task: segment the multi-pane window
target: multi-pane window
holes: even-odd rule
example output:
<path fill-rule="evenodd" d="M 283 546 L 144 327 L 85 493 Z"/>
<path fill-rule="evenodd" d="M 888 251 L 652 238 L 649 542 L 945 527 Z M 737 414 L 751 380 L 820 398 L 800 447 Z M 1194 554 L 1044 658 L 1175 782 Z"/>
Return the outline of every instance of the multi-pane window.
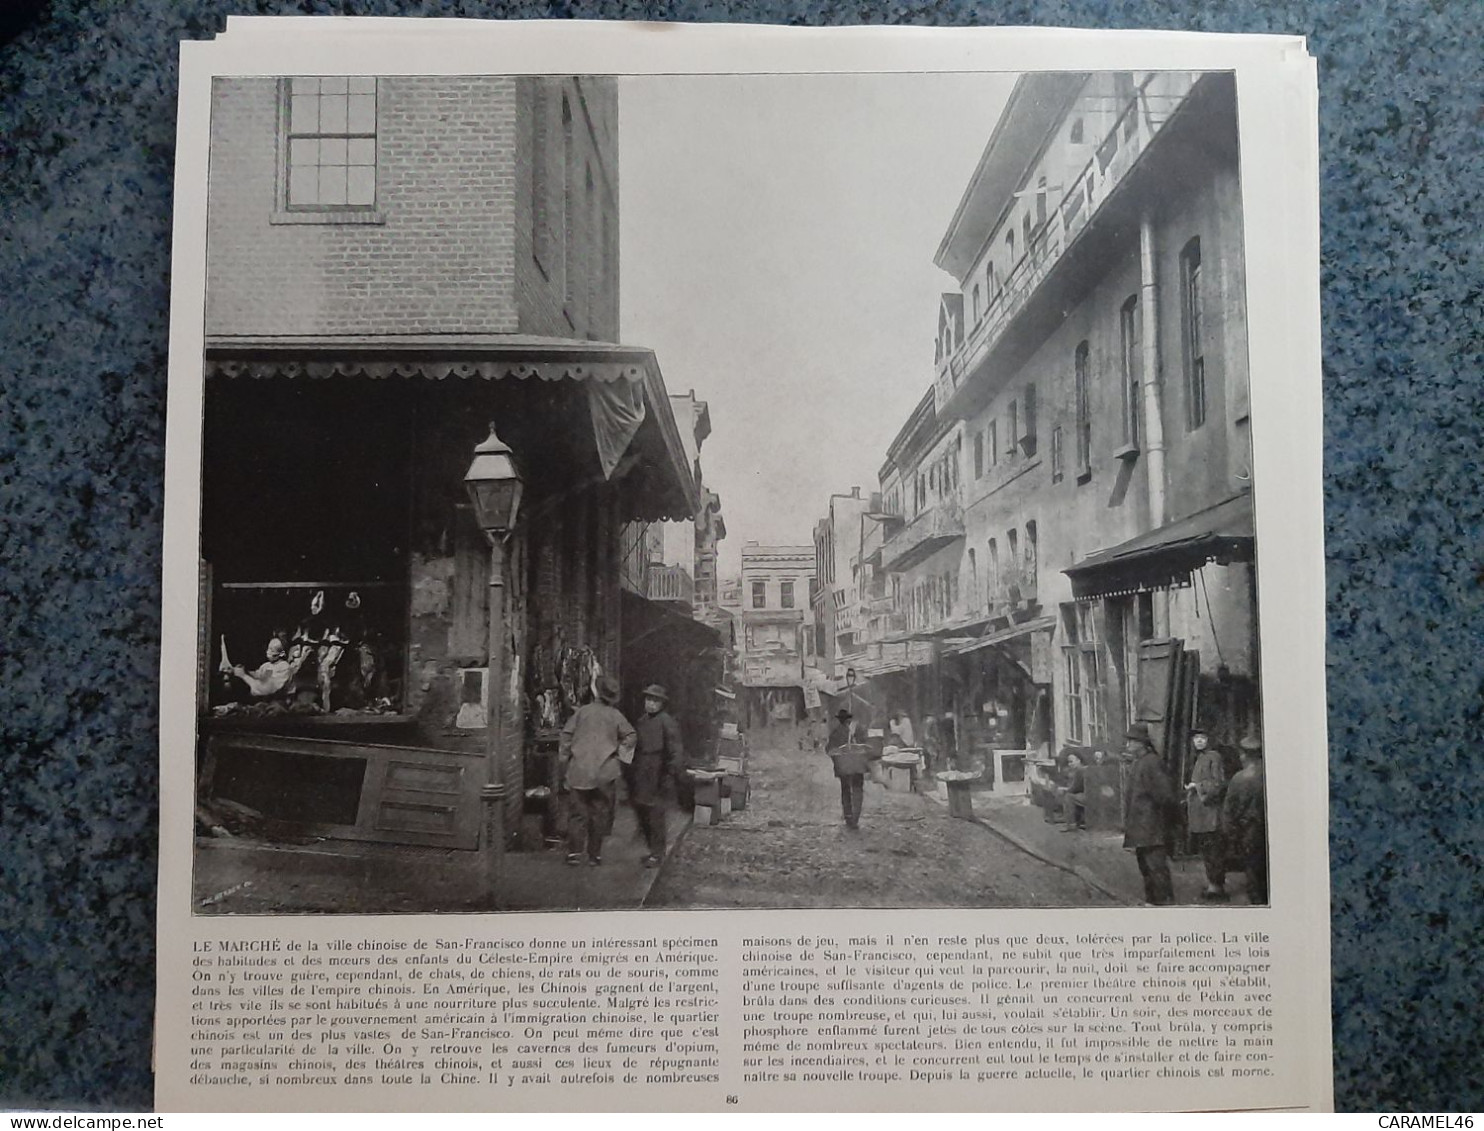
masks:
<path fill-rule="evenodd" d="M 1121 365 L 1123 438 L 1126 444 L 1137 445 L 1139 436 L 1140 387 L 1142 370 L 1140 309 L 1138 295 L 1134 294 L 1125 301 L 1120 312 L 1120 359 Z"/>
<path fill-rule="evenodd" d="M 1075 433 L 1077 474 L 1080 479 L 1091 475 L 1090 351 L 1088 342 L 1084 339 L 1076 348 L 1074 360 L 1076 429 Z"/>
<path fill-rule="evenodd" d="M 762 581 L 754 581 L 751 585 L 751 604 L 753 609 L 760 609 L 766 607 L 766 583 Z"/>
<path fill-rule="evenodd" d="M 791 580 L 780 581 L 780 604 L 782 608 L 794 608 L 794 582 Z"/>
<path fill-rule="evenodd" d="M 286 172 L 286 204 L 289 209 L 321 210 L 374 208 L 376 200 L 377 136 L 377 80 L 373 77 L 292 77 L 287 80 L 288 98 Z"/>
<path fill-rule="evenodd" d="M 1058 424 L 1052 429 L 1050 441 L 1050 457 L 1051 479 L 1053 483 L 1060 482 L 1064 477 L 1063 462 L 1063 455 L 1062 428 Z"/>
<path fill-rule="evenodd" d="M 1085 605 L 1063 606 L 1064 645 L 1063 650 L 1065 676 L 1063 699 L 1070 737 L 1075 742 L 1086 744 L 1101 740 L 1106 736 L 1106 726 L 1103 687 L 1103 671 L 1094 606 Z"/>
<path fill-rule="evenodd" d="M 1205 422 L 1207 410 L 1206 389 L 1204 366 L 1204 317 L 1202 283 L 1201 241 L 1197 237 L 1190 240 L 1182 251 L 1180 260 L 1181 274 L 1181 307 L 1184 344 L 1184 364 L 1188 427 L 1193 430 Z"/>
<path fill-rule="evenodd" d="M 1024 551 L 1024 572 L 1026 585 L 1032 587 L 1036 584 L 1038 565 L 1038 526 L 1036 520 L 1028 520 L 1025 529 L 1026 536 Z"/>

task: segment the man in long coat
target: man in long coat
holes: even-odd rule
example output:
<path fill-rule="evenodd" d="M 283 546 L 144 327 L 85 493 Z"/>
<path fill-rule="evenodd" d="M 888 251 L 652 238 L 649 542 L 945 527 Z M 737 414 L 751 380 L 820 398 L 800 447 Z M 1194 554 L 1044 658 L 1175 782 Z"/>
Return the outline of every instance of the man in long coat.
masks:
<path fill-rule="evenodd" d="M 1201 899 L 1207 902 L 1226 902 L 1229 898 L 1225 887 L 1227 850 L 1220 827 L 1222 807 L 1228 784 L 1221 752 L 1211 747 L 1208 734 L 1198 729 L 1191 732 L 1191 744 L 1195 757 L 1190 780 L 1186 785 L 1187 828 L 1195 848 L 1202 856 L 1207 885 Z"/>
<path fill-rule="evenodd" d="M 1142 878 L 1147 902 L 1156 906 L 1173 902 L 1173 884 L 1169 862 L 1168 851 L 1177 802 L 1173 784 L 1153 744 L 1148 725 L 1134 722 L 1126 731 L 1123 757 L 1130 764 L 1126 782 L 1124 847 L 1134 849 Z"/>
<path fill-rule="evenodd" d="M 1268 859 L 1265 817 L 1265 787 L 1263 753 L 1260 740 L 1250 737 L 1240 742 L 1243 767 L 1229 782 L 1223 809 L 1223 824 L 1229 850 L 1246 872 L 1248 899 L 1251 904 L 1266 904 L 1268 900 Z"/>
<path fill-rule="evenodd" d="M 665 709 L 669 696 L 662 685 L 651 684 L 642 691 L 645 711 L 636 726 L 637 740 L 634 758 L 627 779 L 630 800 L 649 848 L 643 864 L 647 867 L 657 867 L 663 857 L 666 845 L 666 818 L 663 785 L 666 778 L 678 773 L 684 762 L 680 726 Z"/>

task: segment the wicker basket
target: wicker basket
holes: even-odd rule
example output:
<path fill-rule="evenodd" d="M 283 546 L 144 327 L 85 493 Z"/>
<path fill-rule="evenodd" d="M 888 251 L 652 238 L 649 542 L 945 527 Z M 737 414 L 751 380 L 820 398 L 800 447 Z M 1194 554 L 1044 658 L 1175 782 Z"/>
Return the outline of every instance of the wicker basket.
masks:
<path fill-rule="evenodd" d="M 828 751 L 834 765 L 835 777 L 843 777 L 857 774 L 864 775 L 868 768 L 868 747 L 860 744 L 850 744 Z"/>

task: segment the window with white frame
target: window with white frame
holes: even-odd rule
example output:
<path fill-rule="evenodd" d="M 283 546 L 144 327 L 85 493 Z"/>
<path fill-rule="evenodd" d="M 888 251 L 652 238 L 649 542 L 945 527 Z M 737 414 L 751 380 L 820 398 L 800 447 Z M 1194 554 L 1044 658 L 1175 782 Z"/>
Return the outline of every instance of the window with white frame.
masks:
<path fill-rule="evenodd" d="M 284 89 L 286 99 L 285 206 L 290 211 L 338 211 L 371 210 L 376 206 L 377 157 L 377 79 L 373 77 L 294 77 L 285 80 Z"/>

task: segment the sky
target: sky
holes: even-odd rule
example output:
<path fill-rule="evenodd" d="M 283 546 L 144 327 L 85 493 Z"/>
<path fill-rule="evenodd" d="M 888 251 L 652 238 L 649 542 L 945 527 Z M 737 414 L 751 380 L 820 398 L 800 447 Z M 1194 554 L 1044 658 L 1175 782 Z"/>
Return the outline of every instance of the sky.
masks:
<path fill-rule="evenodd" d="M 939 296 L 958 284 L 932 260 L 1013 85 L 1014 75 L 954 74 L 645 76 L 619 79 L 621 333 L 624 343 L 653 348 L 671 393 L 694 392 L 709 403 L 713 431 L 700 452 L 705 482 L 720 495 L 728 534 L 720 549 L 720 575 L 737 576 L 744 541 L 809 545 L 831 493 L 872 492 L 887 446 L 931 383 Z"/>

